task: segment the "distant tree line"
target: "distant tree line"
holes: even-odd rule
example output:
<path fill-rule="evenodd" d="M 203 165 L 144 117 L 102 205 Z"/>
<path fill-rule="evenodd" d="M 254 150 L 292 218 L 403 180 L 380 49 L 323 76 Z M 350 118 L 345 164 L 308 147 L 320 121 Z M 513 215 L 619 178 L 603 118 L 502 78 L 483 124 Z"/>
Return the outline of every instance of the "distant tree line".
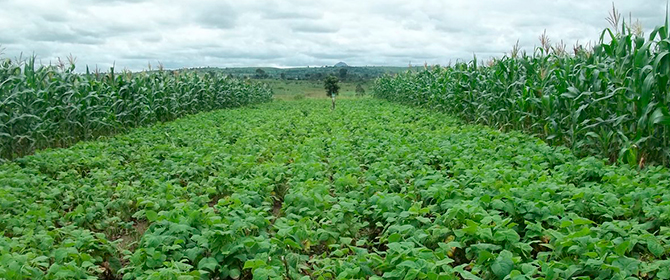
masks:
<path fill-rule="evenodd" d="M 303 71 L 296 71 L 296 69 L 290 69 L 284 72 L 279 72 L 278 76 L 273 77 L 267 74 L 263 69 L 259 68 L 256 71 L 254 78 L 259 79 L 276 78 L 284 80 L 305 80 L 320 81 L 325 79 L 330 76 L 337 77 L 341 81 L 346 82 L 363 81 L 379 77 L 382 75 L 363 69 L 356 69 L 359 71 L 349 71 L 349 67 L 330 67 L 326 68 L 310 68 L 300 69 Z"/>
<path fill-rule="evenodd" d="M 386 74 L 393 74 L 402 73 L 408 71 L 408 67 L 385 67 L 379 66 L 353 67 L 349 66 L 345 67 L 338 67 L 328 66 L 326 67 L 311 67 L 289 68 L 256 67 L 234 68 L 220 68 L 210 67 L 194 68 L 189 70 L 201 72 L 207 72 L 213 74 L 218 73 L 222 73 L 231 78 L 268 79 L 295 80 L 323 81 L 327 77 L 331 75 L 336 77 L 343 82 L 362 82 L 378 78 Z"/>

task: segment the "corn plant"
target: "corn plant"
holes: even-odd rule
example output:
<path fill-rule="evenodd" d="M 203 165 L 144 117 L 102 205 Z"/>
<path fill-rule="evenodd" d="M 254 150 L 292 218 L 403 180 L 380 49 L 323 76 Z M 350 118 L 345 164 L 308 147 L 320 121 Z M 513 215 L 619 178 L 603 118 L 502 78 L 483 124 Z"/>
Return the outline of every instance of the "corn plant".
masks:
<path fill-rule="evenodd" d="M 5 59 L 0 62 L 0 158 L 13 159 L 47 147 L 65 147 L 82 140 L 92 139 L 125 131 L 129 128 L 173 120 L 188 114 L 268 101 L 272 98 L 272 92 L 268 86 L 227 78 L 222 75 L 201 75 L 191 72 L 182 73 L 162 70 L 133 73 L 126 71 L 119 73 L 112 67 L 107 73 L 92 72 L 87 68 L 84 74 L 75 73 L 74 60 L 54 66 L 36 65 L 34 56 L 24 61 Z"/>
<path fill-rule="evenodd" d="M 552 46 L 545 33 L 540 37 L 541 45 L 531 54 L 514 49 L 512 53 L 483 65 L 477 59 L 445 67 L 439 67 L 380 78 L 374 87 L 375 97 L 411 104 L 437 108 L 458 116 L 467 121 L 485 124 L 507 130 L 521 130 L 545 139 L 548 143 L 569 146 L 577 155 L 599 155 L 612 161 L 641 167 L 650 162 L 665 165 L 670 165 L 670 115 L 668 108 L 670 101 L 669 81 L 670 69 L 670 40 L 668 23 L 654 29 L 648 37 L 644 37 L 638 26 L 626 24 L 614 9 L 610 21 L 614 27 L 603 30 L 598 43 L 592 47 L 575 46 L 573 53 L 568 54 L 563 43 Z"/>

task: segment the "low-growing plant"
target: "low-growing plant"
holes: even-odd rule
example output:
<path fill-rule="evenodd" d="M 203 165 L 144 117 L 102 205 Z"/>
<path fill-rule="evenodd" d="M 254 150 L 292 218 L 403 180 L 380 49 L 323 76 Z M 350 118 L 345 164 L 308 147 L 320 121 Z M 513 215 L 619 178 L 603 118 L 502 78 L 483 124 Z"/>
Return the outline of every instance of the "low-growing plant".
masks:
<path fill-rule="evenodd" d="M 578 158 L 564 147 L 550 147 L 539 139 L 516 132 L 506 133 L 481 126 L 466 125 L 444 113 L 395 104 L 377 99 L 343 100 L 336 116 L 318 100 L 271 103 L 186 116 L 175 121 L 137 129 L 101 141 L 81 142 L 69 148 L 40 151 L 0 166 L 0 279 L 483 279 L 670 279 L 670 188 L 670 173 L 662 167 L 634 168 L 608 165 L 598 158 Z"/>

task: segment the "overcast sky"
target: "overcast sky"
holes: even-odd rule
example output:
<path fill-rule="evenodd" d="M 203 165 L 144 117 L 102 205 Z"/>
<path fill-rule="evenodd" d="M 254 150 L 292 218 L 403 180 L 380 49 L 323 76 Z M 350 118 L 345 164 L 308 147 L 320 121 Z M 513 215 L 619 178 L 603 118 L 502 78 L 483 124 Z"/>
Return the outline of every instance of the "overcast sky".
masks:
<path fill-rule="evenodd" d="M 115 0 L 0 0 L 0 43 L 5 57 L 16 58 L 20 53 L 37 55 L 43 63 L 71 54 L 76 56 L 79 68 L 85 64 L 105 68 L 115 63 L 117 67 L 139 70 L 159 61 L 169 68 L 209 66 L 224 67 L 251 66 L 306 66 L 331 65 L 341 61 L 357 66 L 372 65 L 389 65 L 398 66 L 447 63 L 459 59 L 471 59 L 474 53 L 483 58 L 498 56 L 509 51 L 518 39 L 523 50 L 531 50 L 538 42 L 538 37 L 545 29 L 553 42 L 564 40 L 570 48 L 578 40 L 583 43 L 597 39 L 603 28 L 609 26 L 605 20 L 613 2 L 609 0 L 385 0 L 328 1 L 312 0 L 258 1 Z M 620 0 L 615 4 L 627 19 L 630 12 L 648 30 L 664 22 L 666 0 Z"/>

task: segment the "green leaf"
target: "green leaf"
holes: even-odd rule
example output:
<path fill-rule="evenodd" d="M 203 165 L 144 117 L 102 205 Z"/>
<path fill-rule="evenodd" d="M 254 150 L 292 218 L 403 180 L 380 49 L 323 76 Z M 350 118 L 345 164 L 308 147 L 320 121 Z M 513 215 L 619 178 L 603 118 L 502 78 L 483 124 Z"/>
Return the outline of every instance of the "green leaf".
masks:
<path fill-rule="evenodd" d="M 239 269 L 235 268 L 234 268 L 229 271 L 229 276 L 234 279 L 239 279 L 239 278 L 241 275 L 241 271 Z"/>
<path fill-rule="evenodd" d="M 391 234 L 388 238 L 388 242 L 391 243 L 397 242 L 401 239 L 401 235 L 397 233 L 395 233 Z"/>
<path fill-rule="evenodd" d="M 665 267 L 659 271 L 656 275 L 659 279 L 664 279 L 662 280 L 670 279 L 670 268 L 666 267 Z"/>
<path fill-rule="evenodd" d="M 421 216 L 417 216 L 416 219 L 422 223 L 427 224 L 429 224 L 433 222 L 428 218 L 426 218 Z"/>
<path fill-rule="evenodd" d="M 663 254 L 664 256 L 664 251 L 665 251 L 663 247 L 658 240 L 650 240 L 648 241 L 647 242 L 647 246 L 648 250 L 658 258 L 660 258 Z"/>
<path fill-rule="evenodd" d="M 266 264 L 266 262 L 262 260 L 253 259 L 251 260 L 247 260 L 244 265 L 243 269 L 250 269 L 248 268 L 254 269 L 265 266 Z"/>
<path fill-rule="evenodd" d="M 468 265 L 466 263 L 455 268 L 454 267 L 454 271 L 458 272 L 461 276 L 463 279 L 472 280 L 481 280 L 483 279 L 479 277 L 468 271 L 462 268 Z"/>
<path fill-rule="evenodd" d="M 506 229 L 502 230 L 497 230 L 493 238 L 493 239 L 497 241 L 508 241 L 514 243 L 518 242 L 520 239 L 520 237 L 517 232 L 511 229 Z"/>
<path fill-rule="evenodd" d="M 284 240 L 284 244 L 294 249 L 300 249 L 302 248 L 301 245 L 289 238 L 285 239 Z"/>
<path fill-rule="evenodd" d="M 331 256 L 340 257 L 344 256 L 346 253 L 343 249 L 339 249 L 334 251 L 331 253 Z"/>
<path fill-rule="evenodd" d="M 492 272 L 500 279 L 504 278 L 512 271 L 514 267 L 514 263 L 512 257 L 512 253 L 505 250 L 500 253 L 500 254 L 495 260 L 491 267 Z"/>
<path fill-rule="evenodd" d="M 207 258 L 203 258 L 198 264 L 198 269 L 201 270 L 207 270 L 211 272 L 214 272 L 219 265 L 215 258 L 209 257 Z"/>
<path fill-rule="evenodd" d="M 256 269 L 253 274 L 253 279 L 256 280 L 263 280 L 270 279 L 270 272 L 272 272 L 266 269 L 260 268 L 258 269 Z"/>
<path fill-rule="evenodd" d="M 392 271 L 388 271 L 386 272 L 381 276 L 384 278 L 400 278 L 402 275 L 403 274 L 401 270 L 397 269 L 396 269 Z"/>
<path fill-rule="evenodd" d="M 55 260 L 57 263 L 61 263 L 67 258 L 68 254 L 68 252 L 66 248 L 59 248 L 54 251 L 54 256 Z"/>
<path fill-rule="evenodd" d="M 414 268 L 418 268 L 417 264 L 414 261 L 406 260 L 397 265 L 397 267 L 403 267 Z"/>
<path fill-rule="evenodd" d="M 574 223 L 572 221 L 566 220 L 567 221 L 562 221 L 560 225 L 560 228 L 565 228 L 570 226 Z"/>
<path fill-rule="evenodd" d="M 574 225 L 578 225 L 593 224 L 594 222 L 590 220 L 583 218 L 578 218 L 580 217 L 573 219 L 573 221 Z"/>
<path fill-rule="evenodd" d="M 655 110 L 652 114 L 649 120 L 650 121 L 652 125 L 661 124 L 666 125 L 670 125 L 670 117 L 668 113 L 668 109 L 665 107 L 659 107 L 655 109 Z"/>
<path fill-rule="evenodd" d="M 521 267 L 521 271 L 525 274 L 529 274 L 534 273 L 537 271 L 537 267 L 536 267 L 533 265 L 528 263 L 524 263 L 520 265 Z"/>
<path fill-rule="evenodd" d="M 615 253 L 620 256 L 624 256 L 630 244 L 630 241 L 624 241 L 615 247 Z"/>
<path fill-rule="evenodd" d="M 408 270 L 404 278 L 402 279 L 407 280 L 411 280 L 416 279 L 419 274 L 420 271 L 416 269 L 412 268 Z"/>
<path fill-rule="evenodd" d="M 477 234 L 482 238 L 485 240 L 488 240 L 493 239 L 493 235 L 491 229 L 492 228 L 481 228 L 477 229 Z"/>
<path fill-rule="evenodd" d="M 195 261 L 197 257 L 201 255 L 201 254 L 204 250 L 202 248 L 198 247 L 195 247 L 187 249 L 184 252 L 185 256 L 191 261 Z"/>
<path fill-rule="evenodd" d="M 148 221 L 152 222 L 156 221 L 158 218 L 158 213 L 153 210 L 146 210 L 145 213 L 146 216 Z"/>

